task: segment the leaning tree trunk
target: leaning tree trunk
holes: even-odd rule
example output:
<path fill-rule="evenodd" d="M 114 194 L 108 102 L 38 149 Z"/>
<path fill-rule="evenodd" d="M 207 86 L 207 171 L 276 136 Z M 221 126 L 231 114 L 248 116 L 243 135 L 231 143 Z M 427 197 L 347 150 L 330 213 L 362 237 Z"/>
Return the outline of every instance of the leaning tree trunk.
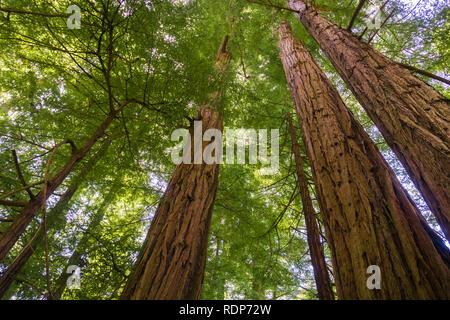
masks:
<path fill-rule="evenodd" d="M 421 220 L 418 210 L 409 198 L 394 174 L 371 139 L 346 107 L 337 91 L 303 45 L 293 37 L 289 27 L 284 24 L 280 29 L 280 54 L 302 129 L 304 143 L 310 160 L 319 203 L 323 217 L 328 244 L 331 250 L 335 280 L 338 297 L 342 299 L 448 299 L 450 295 L 450 276 L 448 260 L 448 249 L 443 245 L 438 250 Z M 369 289 L 367 283 L 368 277 L 367 270 L 370 265 L 377 265 L 381 271 L 381 289 Z"/>
<path fill-rule="evenodd" d="M 450 240 L 450 105 L 448 100 L 428 85 L 413 75 L 408 70 L 389 59 L 359 39 L 352 32 L 341 28 L 323 18 L 311 5 L 299 0 L 289 0 L 289 6 L 301 12 L 297 16 L 328 57 L 342 78 L 383 135 L 387 143 L 395 153 L 430 207 L 447 238 Z"/>
<path fill-rule="evenodd" d="M 290 113 L 288 113 L 289 130 L 291 137 L 293 148 L 293 152 L 296 164 L 297 182 L 301 194 L 303 214 L 304 213 L 307 232 L 307 238 L 316 284 L 318 295 L 320 300 L 334 300 L 334 295 L 330 279 L 327 268 L 323 247 L 320 240 L 319 228 L 317 222 L 316 214 L 309 191 L 307 178 L 303 166 L 303 161 L 298 142 L 292 122 Z"/>
<path fill-rule="evenodd" d="M 56 204 L 47 215 L 47 225 L 48 229 L 52 229 L 54 225 L 64 217 L 63 213 L 66 209 L 69 202 L 78 189 L 78 187 L 97 162 L 106 152 L 111 142 L 111 137 L 104 142 L 102 146 L 97 152 L 82 168 L 74 180 L 67 189 L 67 190 L 61 197 Z M 37 232 L 30 241 L 30 242 L 25 245 L 18 255 L 3 273 L 0 279 L 0 299 L 3 297 L 15 279 L 29 259 L 33 254 L 37 248 L 42 243 L 44 236 L 44 228 L 41 226 Z"/>
<path fill-rule="evenodd" d="M 121 112 L 126 105 L 133 101 L 129 100 L 114 110 L 109 113 L 107 117 L 90 138 L 80 149 L 75 149 L 73 146 L 73 153 L 62 169 L 58 172 L 47 183 L 47 187 L 45 193 L 43 189 L 38 193 L 34 199 L 30 200 L 18 216 L 13 221 L 6 231 L 2 235 L 0 239 L 0 262 L 3 260 L 32 220 L 36 216 L 40 209 L 50 196 L 56 190 L 75 167 L 77 163 L 85 157 L 93 146 L 103 135 L 106 130 L 119 112 Z"/>
<path fill-rule="evenodd" d="M 206 261 L 209 228 L 217 189 L 219 168 L 218 163 L 208 164 L 189 164 L 181 163 L 176 168 L 156 212 L 134 270 L 123 291 L 120 299 L 198 299 L 200 294 Z M 209 105 L 202 107 L 199 113 L 202 123 L 202 134 L 209 129 L 223 130 L 222 114 L 218 109 L 224 91 L 220 90 L 211 96 L 213 101 Z M 226 67 L 231 57 L 227 50 L 228 37 L 225 37 L 216 59 L 218 73 L 225 74 Z M 207 144 L 203 141 L 202 154 Z"/>

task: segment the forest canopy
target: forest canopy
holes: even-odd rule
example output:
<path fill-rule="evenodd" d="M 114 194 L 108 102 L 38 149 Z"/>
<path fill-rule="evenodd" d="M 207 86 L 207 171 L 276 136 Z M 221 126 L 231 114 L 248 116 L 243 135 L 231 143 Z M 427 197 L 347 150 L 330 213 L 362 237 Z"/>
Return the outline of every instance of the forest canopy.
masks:
<path fill-rule="evenodd" d="M 449 119 L 450 26 L 447 0 L 330 1 L 164 0 L 2 0 L 0 10 L 0 299 L 43 299 L 327 299 L 447 298 L 450 291 L 448 230 L 450 187 Z M 276 170 L 263 173 L 274 162 L 252 161 L 251 147 L 243 157 L 243 163 L 197 164 L 174 163 L 172 154 L 182 139 L 172 138 L 176 129 L 193 134 L 197 122 L 204 126 L 198 130 L 218 129 L 228 143 L 227 132 L 240 129 L 255 130 L 259 150 L 265 132 L 268 158 L 277 154 Z M 425 287 L 414 291 L 406 285 L 398 292 L 384 287 L 390 280 L 386 251 L 399 266 L 394 277 L 413 279 Z M 381 265 L 382 293 L 364 292 L 369 265 Z M 79 272 L 80 286 L 68 288 L 71 277 Z M 193 141 L 184 145 L 193 149 L 192 158 L 197 155 Z M 363 284 L 352 289 L 346 284 L 359 281 Z M 249 146 L 252 138 L 244 135 L 243 144 Z M 430 274 L 437 275 L 427 283 L 422 280 Z M 407 220 L 411 229 L 401 229 Z M 318 269 L 324 275 L 318 284 Z M 423 109 L 433 116 L 422 117 Z M 360 263 L 354 257 L 364 255 Z"/>

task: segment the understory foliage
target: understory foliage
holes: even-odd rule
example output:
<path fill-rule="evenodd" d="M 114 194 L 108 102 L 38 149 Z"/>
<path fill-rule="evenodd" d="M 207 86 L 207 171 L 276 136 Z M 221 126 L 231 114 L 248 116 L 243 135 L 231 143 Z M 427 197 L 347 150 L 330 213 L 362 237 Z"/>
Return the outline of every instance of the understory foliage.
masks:
<path fill-rule="evenodd" d="M 46 268 L 44 241 L 39 246 L 2 299 L 43 299 L 48 292 L 47 279 L 53 291 L 61 274 L 66 272 L 68 260 L 75 250 L 81 250 L 81 289 L 64 291 L 61 299 L 117 299 L 130 273 L 157 206 L 174 169 L 170 154 L 177 142 L 171 141 L 172 130 L 189 126 L 189 121 L 219 83 L 215 81 L 214 58 L 224 35 L 230 35 L 231 64 L 227 75 L 224 108 L 224 128 L 280 129 L 280 169 L 278 174 L 265 176 L 259 174 L 260 165 L 224 164 L 220 166 L 219 184 L 210 231 L 207 263 L 201 299 L 318 299 L 306 238 L 306 230 L 296 178 L 286 114 L 294 109 L 279 56 L 277 26 L 285 19 L 292 25 L 295 36 L 301 39 L 338 89 L 347 105 L 376 143 L 406 189 L 432 225 L 439 230 L 425 203 L 391 150 L 317 45 L 291 11 L 240 0 L 127 0 L 7 0 L 0 3 L 0 196 L 23 186 L 18 175 L 11 150 L 16 152 L 24 180 L 30 184 L 44 179 L 48 165 L 50 177 L 61 168 L 70 156 L 70 145 L 62 145 L 51 159 L 52 147 L 69 137 L 78 148 L 88 139 L 113 108 L 130 101 L 86 157 L 48 200 L 46 211 L 48 215 L 72 181 L 81 179 L 77 191 L 55 221 L 48 228 L 48 274 Z M 444 77 L 450 73 L 449 10 L 445 0 L 392 0 L 385 6 L 384 15 L 395 12 L 371 40 L 374 47 L 395 61 L 405 63 Z M 356 0 L 322 0 L 314 2 L 324 15 L 342 26 L 347 26 L 358 4 Z M 38 231 L 43 216 L 39 213 L 0 266 L 0 275 Z M 81 29 L 68 29 L 66 8 L 76 4 L 81 10 Z M 19 207 L 0 205 L 0 233 L 20 211 Z M 92 168 L 78 177 L 84 166 L 109 139 L 111 143 Z M 417 75 L 446 96 L 450 95 L 448 87 L 438 81 Z M 353 31 L 360 35 L 365 28 L 363 10 L 354 22 Z M 22 202 L 29 201 L 29 193 L 22 191 L 2 200 Z M 310 169 L 305 163 L 314 205 L 319 213 Z M 361 38 L 368 42 L 375 30 L 368 30 Z M 270 2 L 286 8 L 285 0 Z M 94 217 L 102 217 L 94 227 L 90 223 Z M 325 244 L 325 251 L 331 271 L 328 248 Z M 29 189 L 36 194 L 41 185 Z"/>

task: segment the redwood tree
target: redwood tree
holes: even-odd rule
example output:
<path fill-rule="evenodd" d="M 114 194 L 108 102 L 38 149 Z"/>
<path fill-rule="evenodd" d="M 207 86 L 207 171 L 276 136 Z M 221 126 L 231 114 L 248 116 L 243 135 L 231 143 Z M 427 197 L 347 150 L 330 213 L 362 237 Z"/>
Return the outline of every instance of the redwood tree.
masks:
<path fill-rule="evenodd" d="M 290 113 L 288 113 L 289 130 L 291 137 L 296 167 L 297 181 L 301 195 L 302 203 L 302 208 L 305 219 L 307 234 L 307 238 L 311 259 L 311 263 L 313 267 L 314 273 L 319 299 L 324 300 L 334 300 L 334 295 L 329 275 L 327 269 L 323 247 L 320 240 L 319 228 L 317 222 L 317 215 L 315 211 L 309 191 L 307 178 L 303 166 L 303 158 L 300 152 L 298 141 L 292 121 Z"/>
<path fill-rule="evenodd" d="M 65 179 L 72 171 L 78 162 L 82 160 L 88 153 L 94 145 L 104 134 L 106 130 L 114 119 L 123 109 L 123 108 L 134 100 L 127 100 L 127 101 L 111 111 L 103 122 L 81 148 L 77 149 L 72 141 L 72 154 L 63 167 L 52 177 L 48 180 L 45 188 L 43 187 L 37 195 L 27 203 L 23 210 L 20 213 L 13 221 L 6 231 L 2 235 L 0 239 L 0 262 L 3 260 L 32 220 L 36 216 L 43 205 L 54 191 L 58 188 Z"/>
<path fill-rule="evenodd" d="M 323 18 L 311 5 L 299 0 L 289 0 L 289 8 L 299 11 L 296 15 L 325 53 L 340 75 L 382 134 L 388 144 L 395 153 L 430 207 L 447 238 L 450 240 L 450 131 L 449 123 L 450 113 L 450 103 L 447 99 L 427 84 L 413 75 L 405 68 L 389 59 L 377 51 L 370 45 L 357 38 L 351 31 L 341 28 Z"/>
<path fill-rule="evenodd" d="M 64 213 L 67 209 L 68 204 L 76 192 L 86 176 L 92 169 L 100 158 L 104 155 L 111 143 L 111 138 L 108 138 L 103 144 L 93 157 L 82 167 L 80 171 L 64 193 L 60 198 L 55 206 L 47 214 L 46 221 L 48 229 L 52 229 L 57 222 L 59 220 L 64 218 Z M 25 245 L 18 255 L 2 274 L 0 278 L 0 299 L 2 298 L 22 269 L 38 247 L 43 243 L 44 233 L 44 229 L 41 225 L 30 241 Z"/>
<path fill-rule="evenodd" d="M 176 168 L 155 214 L 142 249 L 136 263 L 135 268 L 128 281 L 120 299 L 199 299 L 206 261 L 209 229 L 217 190 L 219 167 L 218 163 L 208 164 L 203 162 L 199 164 L 192 164 L 181 163 Z M 223 120 L 222 113 L 219 109 L 223 94 L 223 89 L 211 94 L 211 103 L 200 108 L 199 115 L 202 125 L 202 137 L 205 130 L 214 129 L 223 130 Z M 223 40 L 216 58 L 216 68 L 218 73 L 225 74 L 231 56 L 227 49 L 228 35 Z M 207 144 L 202 142 L 202 154 Z M 191 150 L 195 149 L 191 142 Z"/>
<path fill-rule="evenodd" d="M 409 198 L 394 174 L 371 139 L 346 107 L 338 93 L 324 73 L 313 60 L 312 56 L 300 42 L 294 39 L 288 26 L 283 24 L 280 28 L 280 54 L 302 129 L 304 143 L 310 161 L 329 246 L 331 250 L 337 293 L 340 299 L 448 299 L 450 290 L 450 276 L 448 261 L 448 250 L 445 246 L 437 247 L 424 226 L 418 210 Z M 381 289 L 369 289 L 367 285 L 368 276 L 367 270 L 370 265 L 380 266 L 381 274 Z"/>

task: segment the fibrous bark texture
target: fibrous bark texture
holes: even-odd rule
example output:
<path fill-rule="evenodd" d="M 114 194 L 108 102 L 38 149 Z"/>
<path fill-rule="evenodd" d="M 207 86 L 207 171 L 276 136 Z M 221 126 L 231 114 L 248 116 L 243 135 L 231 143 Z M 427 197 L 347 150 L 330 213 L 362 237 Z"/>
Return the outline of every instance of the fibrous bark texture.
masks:
<path fill-rule="evenodd" d="M 160 300 L 165 299 L 199 299 L 205 270 L 209 230 L 217 188 L 219 167 L 218 163 L 208 164 L 203 162 L 199 164 L 190 164 L 182 163 L 177 166 L 169 183 L 166 191 L 157 209 L 133 272 L 124 289 L 120 299 Z M 213 129 L 223 130 L 223 118 L 218 106 L 224 91 L 220 90 L 211 95 L 211 102 L 200 109 L 199 114 L 202 124 L 202 135 L 206 130 Z M 231 57 L 227 50 L 228 35 L 223 40 L 216 58 L 216 68 L 219 74 L 225 74 L 227 65 Z M 208 143 L 203 141 L 201 151 L 205 150 Z M 195 149 L 192 138 L 191 143 L 191 150 Z M 192 153 L 193 159 L 197 156 Z"/>
<path fill-rule="evenodd" d="M 302 200 L 302 206 L 307 232 L 307 239 L 310 253 L 311 261 L 313 267 L 318 295 L 320 300 L 334 300 L 334 296 L 325 258 L 323 247 L 321 243 L 319 228 L 317 221 L 317 215 L 314 208 L 308 186 L 308 181 L 303 166 L 303 158 L 301 154 L 297 138 L 290 114 L 288 114 L 289 129 L 293 147 L 293 152 L 296 166 L 297 180 Z"/>
<path fill-rule="evenodd" d="M 177 166 L 164 195 L 157 209 L 146 239 L 141 255 L 121 297 L 123 299 L 198 299 L 203 279 L 206 257 L 209 229 L 218 181 L 218 164 L 182 164 Z M 212 108 L 206 107 L 201 110 L 203 129 L 217 128 L 221 130 L 222 121 L 216 110 Z"/>
<path fill-rule="evenodd" d="M 303 140 L 311 165 L 321 212 L 323 217 L 327 240 L 332 254 L 333 267 L 338 297 L 342 299 L 448 299 L 450 290 L 450 274 L 447 262 L 448 252 L 445 246 L 438 247 L 430 237 L 430 233 L 423 224 L 419 211 L 409 198 L 392 171 L 371 139 L 344 104 L 337 91 L 301 43 L 294 39 L 288 25 L 283 25 L 280 29 L 281 41 L 281 57 L 294 102 L 297 115 L 301 123 Z M 368 276 L 367 270 L 370 265 L 377 265 L 381 271 L 381 289 L 369 289 L 367 285 Z"/>
<path fill-rule="evenodd" d="M 408 70 L 384 56 L 369 45 L 360 40 L 352 33 L 324 19 L 311 5 L 299 0 L 289 0 L 289 6 L 300 11 L 297 16 L 327 56 L 349 88 L 378 128 L 388 144 L 395 153 L 412 180 L 420 191 L 436 218 L 448 240 L 450 240 L 450 105 L 448 100 L 427 84 L 411 74 Z"/>

